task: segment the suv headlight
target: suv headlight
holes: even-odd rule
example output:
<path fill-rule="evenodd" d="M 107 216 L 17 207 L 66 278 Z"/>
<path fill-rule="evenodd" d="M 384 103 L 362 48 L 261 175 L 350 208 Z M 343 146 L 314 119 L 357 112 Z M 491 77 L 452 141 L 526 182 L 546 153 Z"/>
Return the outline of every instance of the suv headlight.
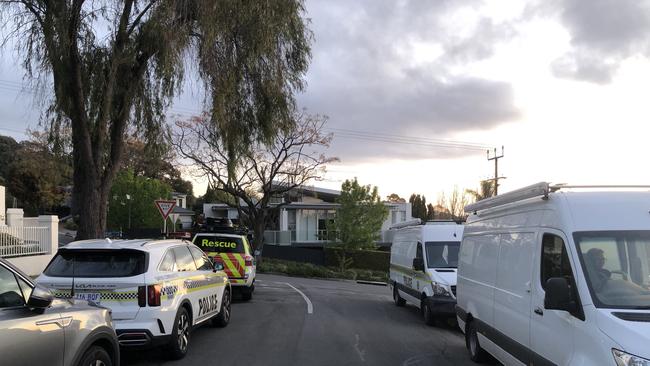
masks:
<path fill-rule="evenodd" d="M 435 296 L 442 296 L 449 297 L 451 296 L 450 292 L 445 285 L 439 284 L 435 282 L 432 282 L 432 286 L 433 292 Z"/>
<path fill-rule="evenodd" d="M 620 366 L 650 366 L 650 360 L 635 356 L 616 349 L 612 349 L 612 352 L 617 365 Z"/>

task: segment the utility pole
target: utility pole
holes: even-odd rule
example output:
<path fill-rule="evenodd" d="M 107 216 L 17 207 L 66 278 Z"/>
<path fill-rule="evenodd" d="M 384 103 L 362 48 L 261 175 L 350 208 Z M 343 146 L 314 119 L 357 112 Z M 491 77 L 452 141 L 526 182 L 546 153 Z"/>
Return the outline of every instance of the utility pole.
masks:
<path fill-rule="evenodd" d="M 507 177 L 499 177 L 498 172 L 498 161 L 499 159 L 504 157 L 504 148 L 502 145 L 501 154 L 497 156 L 497 148 L 494 148 L 493 155 L 494 156 L 490 157 L 490 150 L 487 150 L 487 160 L 490 161 L 494 160 L 494 178 L 490 180 L 494 180 L 494 195 L 495 197 L 498 193 L 498 185 L 499 187 L 498 180 L 500 179 L 504 179 Z"/>

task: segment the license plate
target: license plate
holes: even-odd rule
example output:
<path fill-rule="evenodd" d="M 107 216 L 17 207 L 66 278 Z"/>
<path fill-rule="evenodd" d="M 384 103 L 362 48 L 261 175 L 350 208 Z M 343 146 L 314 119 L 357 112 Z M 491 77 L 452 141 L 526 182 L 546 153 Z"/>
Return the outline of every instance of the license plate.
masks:
<path fill-rule="evenodd" d="M 101 300 L 101 294 L 99 293 L 75 293 L 75 298 L 77 299 L 90 301 L 95 303 L 96 304 L 100 304 Z"/>

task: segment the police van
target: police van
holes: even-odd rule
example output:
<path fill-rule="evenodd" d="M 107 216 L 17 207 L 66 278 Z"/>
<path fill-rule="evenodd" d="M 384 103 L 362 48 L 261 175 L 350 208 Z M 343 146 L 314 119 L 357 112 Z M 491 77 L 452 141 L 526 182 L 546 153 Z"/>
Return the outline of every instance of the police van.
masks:
<path fill-rule="evenodd" d="M 247 301 L 251 299 L 254 291 L 256 272 L 256 265 L 247 236 L 243 233 L 239 232 L 235 229 L 222 229 L 221 232 L 207 232 L 199 233 L 194 236 L 193 243 L 204 251 L 215 262 L 222 263 L 234 291 L 240 293 L 243 300 Z"/>
<path fill-rule="evenodd" d="M 40 285 L 50 288 L 56 297 L 83 299 L 111 309 L 118 340 L 122 347 L 136 347 L 164 345 L 171 358 L 178 359 L 184 357 L 189 348 L 191 329 L 207 322 L 217 327 L 224 327 L 229 324 L 231 312 L 231 287 L 220 263 L 213 264 L 200 249 L 188 241 L 174 240 L 123 240 L 115 241 L 98 239 L 73 242 L 60 249 L 36 281 Z"/>
<path fill-rule="evenodd" d="M 463 233 L 463 226 L 453 221 L 432 221 L 422 225 L 419 220 L 401 224 L 391 229 L 395 230 L 391 247 L 390 268 L 390 285 L 392 289 L 394 302 L 398 306 L 403 306 L 408 302 L 420 308 L 425 323 L 429 325 L 434 324 L 436 317 L 455 317 L 456 291 L 456 274 L 459 248 Z"/>

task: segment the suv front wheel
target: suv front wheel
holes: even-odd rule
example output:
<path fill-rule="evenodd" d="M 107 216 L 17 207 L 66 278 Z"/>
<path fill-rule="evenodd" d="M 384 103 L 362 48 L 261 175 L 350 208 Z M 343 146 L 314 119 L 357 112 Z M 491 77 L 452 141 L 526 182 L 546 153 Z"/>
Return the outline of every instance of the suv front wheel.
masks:
<path fill-rule="evenodd" d="M 224 292 L 221 306 L 219 314 L 215 316 L 212 320 L 212 324 L 213 326 L 222 328 L 227 326 L 229 323 L 231 315 L 231 294 L 229 289 L 226 289 Z"/>

